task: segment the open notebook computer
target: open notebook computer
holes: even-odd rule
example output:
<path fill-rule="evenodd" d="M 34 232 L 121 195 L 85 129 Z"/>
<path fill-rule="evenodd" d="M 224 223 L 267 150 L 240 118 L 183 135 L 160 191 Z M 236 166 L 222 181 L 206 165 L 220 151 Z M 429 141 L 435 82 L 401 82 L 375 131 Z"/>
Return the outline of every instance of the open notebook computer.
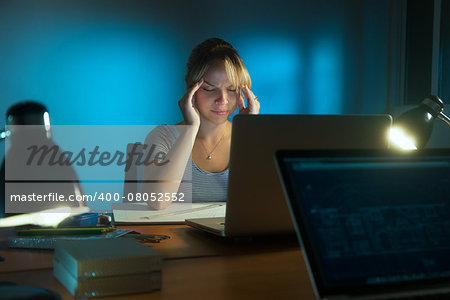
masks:
<path fill-rule="evenodd" d="M 393 299 L 419 295 L 425 295 L 423 299 L 430 299 L 430 294 L 441 292 L 450 292 L 450 189 L 450 149 L 407 152 L 398 152 L 393 150 L 363 151 L 283 151 L 276 153 L 277 163 L 292 216 L 318 299 Z"/>
<path fill-rule="evenodd" d="M 186 223 L 193 227 L 208 231 L 217 235 L 230 237 L 264 235 L 294 232 L 294 228 L 291 221 L 273 159 L 274 152 L 279 149 L 344 149 L 367 148 L 388 148 L 388 142 L 387 133 L 392 121 L 391 115 L 237 115 L 233 121 L 226 214 L 226 218 L 187 219 Z"/>

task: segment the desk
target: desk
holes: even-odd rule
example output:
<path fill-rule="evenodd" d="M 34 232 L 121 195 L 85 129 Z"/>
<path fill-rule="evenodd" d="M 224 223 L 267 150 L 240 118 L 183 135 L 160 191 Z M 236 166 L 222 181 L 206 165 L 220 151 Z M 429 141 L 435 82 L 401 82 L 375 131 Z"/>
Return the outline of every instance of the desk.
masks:
<path fill-rule="evenodd" d="M 251 242 L 237 243 L 209 235 L 183 225 L 152 225 L 148 226 L 127 226 L 122 228 L 130 229 L 146 234 L 165 234 L 172 238 L 151 246 L 161 253 L 164 259 L 161 291 L 145 294 L 137 294 L 118 297 L 108 297 L 100 299 L 212 299 L 314 299 L 312 288 L 301 252 L 294 237 L 282 237 L 272 241 L 268 239 L 260 239 Z M 63 299 L 74 299 L 65 288 L 53 277 L 52 272 L 53 251 L 39 250 L 6 249 L 3 241 L 0 248 L 0 255 L 6 258 L 5 262 L 0 262 L 0 281 L 10 281 L 18 284 L 42 287 L 55 291 L 61 295 Z"/>

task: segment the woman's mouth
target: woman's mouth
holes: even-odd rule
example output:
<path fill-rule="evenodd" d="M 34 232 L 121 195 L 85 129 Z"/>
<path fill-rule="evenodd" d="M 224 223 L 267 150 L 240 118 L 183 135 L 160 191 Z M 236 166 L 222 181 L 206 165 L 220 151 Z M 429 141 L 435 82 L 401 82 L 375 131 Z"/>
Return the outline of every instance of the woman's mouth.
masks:
<path fill-rule="evenodd" d="M 226 110 L 212 110 L 213 113 L 217 115 L 224 116 L 222 115 L 227 115 L 228 113 L 228 111 Z"/>

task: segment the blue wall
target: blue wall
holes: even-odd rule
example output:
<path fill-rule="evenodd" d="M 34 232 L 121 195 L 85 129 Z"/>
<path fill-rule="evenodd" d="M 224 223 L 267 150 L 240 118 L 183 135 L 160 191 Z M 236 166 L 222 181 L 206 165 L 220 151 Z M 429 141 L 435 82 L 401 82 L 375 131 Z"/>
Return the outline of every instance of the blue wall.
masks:
<path fill-rule="evenodd" d="M 251 74 L 254 92 L 261 102 L 261 113 L 302 114 L 382 113 L 386 107 L 388 71 L 389 0 L 342 0 L 286 1 L 265 0 L 255 1 L 206 1 L 52 0 L 0 0 L 0 125 L 5 125 L 5 113 L 9 107 L 20 100 L 29 99 L 40 101 L 48 107 L 52 123 L 58 125 L 109 124 L 120 125 L 145 125 L 178 123 L 182 118 L 176 102 L 184 95 L 185 64 L 191 50 L 195 45 L 209 37 L 221 37 L 232 43 L 240 53 Z M 4 146 L 0 146 L 0 157 L 4 157 Z"/>
<path fill-rule="evenodd" d="M 253 80 L 253 89 L 261 101 L 261 113 L 378 113 L 384 110 L 386 102 L 388 19 L 388 1 L 328 0 L 295 2 L 291 1 L 178 1 L 113 1 L 78 0 L 74 1 L 0 0 L 0 123 L 5 125 L 5 114 L 8 107 L 20 100 L 33 98 L 48 106 L 53 124 L 153 124 L 178 122 L 181 117 L 176 102 L 184 94 L 184 73 L 185 63 L 192 47 L 206 38 L 216 36 L 226 39 L 237 48 L 247 65 Z"/>

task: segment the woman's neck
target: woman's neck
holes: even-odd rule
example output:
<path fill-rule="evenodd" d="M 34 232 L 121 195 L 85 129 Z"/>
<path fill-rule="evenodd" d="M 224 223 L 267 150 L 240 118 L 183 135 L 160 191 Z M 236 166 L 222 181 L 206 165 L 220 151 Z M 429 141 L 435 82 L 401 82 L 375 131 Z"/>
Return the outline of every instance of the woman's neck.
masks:
<path fill-rule="evenodd" d="M 225 123 L 218 125 L 207 122 L 201 122 L 198 133 L 197 134 L 197 138 L 199 138 L 205 141 L 213 142 L 224 137 L 228 135 L 229 130 L 231 129 L 230 124 L 231 126 L 230 122 L 226 121 Z"/>

